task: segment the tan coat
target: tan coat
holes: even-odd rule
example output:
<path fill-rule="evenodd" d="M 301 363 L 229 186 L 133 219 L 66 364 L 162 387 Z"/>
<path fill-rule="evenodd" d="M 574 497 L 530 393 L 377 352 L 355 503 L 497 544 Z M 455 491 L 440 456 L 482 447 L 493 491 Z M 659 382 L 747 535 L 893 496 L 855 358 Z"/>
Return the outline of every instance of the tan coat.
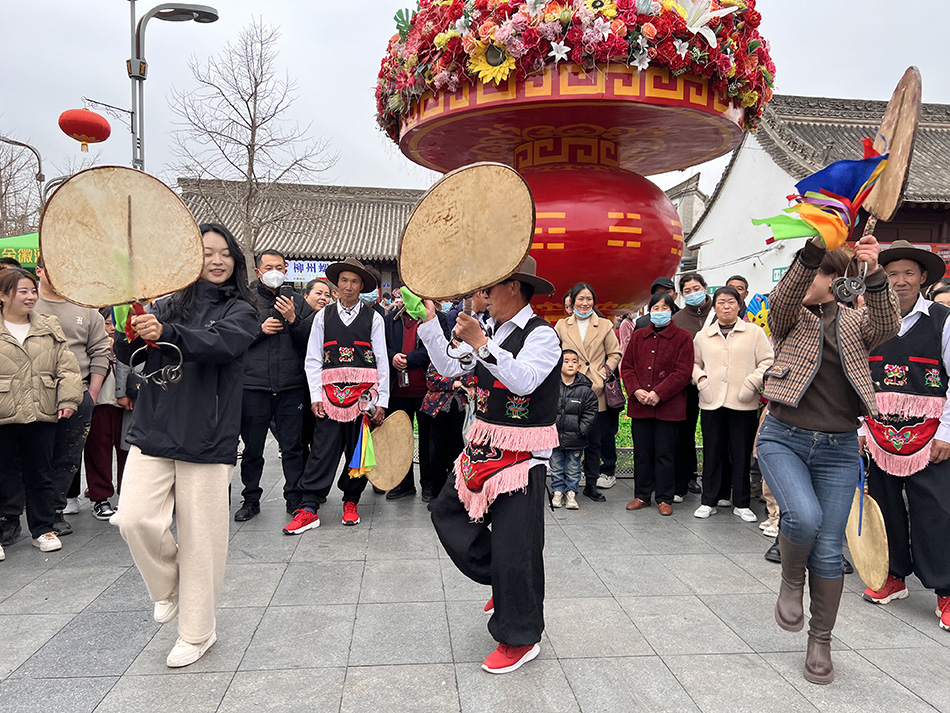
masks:
<path fill-rule="evenodd" d="M 714 410 L 722 407 L 741 411 L 757 409 L 765 372 L 775 362 L 773 349 L 763 329 L 757 325 L 738 320 L 729 335 L 724 338 L 717 321 L 698 332 L 694 340 L 694 357 L 693 382 L 699 388 L 699 405 L 702 410 Z M 698 383 L 703 376 L 707 377 L 702 383 Z"/>
<path fill-rule="evenodd" d="M 595 314 L 590 317 L 590 323 L 582 342 L 576 317 L 572 316 L 559 320 L 555 327 L 563 348 L 576 351 L 580 359 L 580 372 L 587 376 L 593 383 L 593 390 L 598 399 L 599 413 L 606 410 L 603 369 L 604 363 L 611 372 L 619 365 L 622 355 L 619 343 L 611 321 Z"/>
<path fill-rule="evenodd" d="M 83 387 L 77 360 L 67 346 L 66 338 L 56 318 L 35 313 L 30 316 L 31 326 L 22 347 L 9 331 L 0 314 L 0 425 L 40 422 L 57 422 L 59 409 L 78 408 L 83 395 Z"/>

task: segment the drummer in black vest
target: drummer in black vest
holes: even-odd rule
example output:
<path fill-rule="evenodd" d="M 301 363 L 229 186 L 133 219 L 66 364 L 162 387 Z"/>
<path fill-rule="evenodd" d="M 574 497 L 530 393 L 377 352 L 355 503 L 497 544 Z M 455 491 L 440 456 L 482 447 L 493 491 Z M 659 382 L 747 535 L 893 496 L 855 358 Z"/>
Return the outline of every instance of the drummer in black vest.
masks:
<path fill-rule="evenodd" d="M 454 332 L 463 343 L 457 353 L 475 352 L 475 364 L 466 367 L 446 354 L 446 339 L 436 319 L 435 306 L 428 301 L 426 322 L 417 329 L 435 366 L 444 377 L 455 378 L 474 370 L 476 377 L 476 419 L 468 434 L 469 443 L 455 463 L 454 475 L 430 507 L 435 528 L 445 550 L 462 573 L 478 583 L 492 586 L 492 596 L 484 610 L 492 615 L 487 627 L 499 645 L 482 665 L 490 673 L 509 673 L 537 656 L 543 627 L 544 575 L 543 560 L 546 463 L 559 441 L 555 424 L 559 394 L 561 344 L 552 326 L 532 311 L 529 302 L 535 293 L 552 294 L 554 285 L 536 276 L 536 261 L 529 256 L 513 276 L 487 289 L 489 309 L 495 324 L 487 336 L 477 318 L 460 313 Z"/>
<path fill-rule="evenodd" d="M 869 359 L 880 417 L 865 419 L 866 444 L 873 460 L 868 476 L 869 494 L 879 503 L 884 519 L 889 551 L 889 575 L 881 590 L 866 589 L 863 598 L 880 605 L 909 596 L 904 579 L 913 573 L 937 595 L 936 613 L 941 628 L 950 631 L 950 557 L 946 551 L 950 536 L 950 404 L 948 393 L 950 365 L 950 308 L 924 299 L 920 291 L 942 278 L 947 267 L 939 256 L 900 239 L 878 257 L 899 300 L 903 320 L 898 335 L 869 354 Z"/>
<path fill-rule="evenodd" d="M 360 522 L 357 505 L 366 486 L 366 477 L 350 478 L 348 465 L 358 441 L 362 424 L 361 395 L 368 392 L 376 406 L 371 421 L 377 426 L 384 420 L 389 401 L 389 373 L 383 319 L 381 315 L 361 302 L 360 293 L 376 290 L 377 281 L 358 260 L 350 258 L 327 267 L 326 276 L 338 289 L 339 299 L 318 312 L 313 321 L 305 362 L 313 412 L 317 418 L 311 452 L 300 481 L 301 505 L 283 533 L 290 535 L 300 534 L 319 525 L 318 507 L 326 502 L 341 455 L 347 455 L 337 486 L 343 491 L 343 524 L 353 526 Z"/>

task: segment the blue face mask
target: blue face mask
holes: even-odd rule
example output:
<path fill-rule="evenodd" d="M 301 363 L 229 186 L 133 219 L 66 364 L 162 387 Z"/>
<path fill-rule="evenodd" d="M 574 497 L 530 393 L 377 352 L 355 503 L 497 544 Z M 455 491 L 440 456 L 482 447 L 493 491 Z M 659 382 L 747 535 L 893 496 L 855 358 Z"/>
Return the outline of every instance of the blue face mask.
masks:
<path fill-rule="evenodd" d="M 672 315 L 672 312 L 668 311 L 650 311 L 650 317 L 652 324 L 658 327 L 664 327 L 670 324 Z"/>
<path fill-rule="evenodd" d="M 441 311 L 446 314 L 451 310 L 453 306 L 453 302 L 444 302 L 442 303 L 441 304 Z"/>
<path fill-rule="evenodd" d="M 582 312 L 575 308 L 573 311 L 574 315 L 579 319 L 584 320 L 590 318 L 593 313 L 593 309 L 591 309 L 586 312 Z"/>
<path fill-rule="evenodd" d="M 705 302 L 706 298 L 705 292 L 694 292 L 684 297 L 687 305 L 694 307 L 700 306 Z"/>
<path fill-rule="evenodd" d="M 371 292 L 365 293 L 361 293 L 360 298 L 364 303 L 368 304 L 372 304 L 377 302 L 379 297 L 379 292 L 378 288 Z"/>

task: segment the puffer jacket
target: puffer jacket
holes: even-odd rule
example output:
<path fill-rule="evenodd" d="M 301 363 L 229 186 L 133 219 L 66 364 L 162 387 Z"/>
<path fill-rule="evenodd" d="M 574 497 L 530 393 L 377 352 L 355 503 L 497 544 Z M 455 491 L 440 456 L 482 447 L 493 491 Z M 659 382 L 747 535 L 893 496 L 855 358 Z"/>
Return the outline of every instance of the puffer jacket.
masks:
<path fill-rule="evenodd" d="M 592 388 L 592 382 L 585 374 L 577 373 L 574 382 L 569 385 L 560 382 L 560 391 L 557 421 L 560 448 L 576 449 L 586 447 L 589 434 L 597 417 L 598 407 L 598 400 Z"/>
<path fill-rule="evenodd" d="M 30 317 L 31 327 L 22 346 L 8 330 L 0 314 L 0 425 L 40 422 L 57 422 L 59 409 L 77 409 L 83 395 L 83 387 L 78 362 L 67 346 L 66 338 L 56 318 L 33 313 Z"/>
<path fill-rule="evenodd" d="M 303 365 L 312 324 L 315 313 L 302 296 L 294 291 L 291 285 L 286 283 L 279 288 L 278 295 L 294 299 L 295 321 L 290 324 L 275 307 L 277 296 L 257 280 L 249 286 L 255 295 L 259 321 L 256 338 L 245 355 L 244 389 L 275 392 L 308 387 Z M 274 335 L 265 335 L 260 326 L 269 316 L 280 320 L 284 328 Z"/>

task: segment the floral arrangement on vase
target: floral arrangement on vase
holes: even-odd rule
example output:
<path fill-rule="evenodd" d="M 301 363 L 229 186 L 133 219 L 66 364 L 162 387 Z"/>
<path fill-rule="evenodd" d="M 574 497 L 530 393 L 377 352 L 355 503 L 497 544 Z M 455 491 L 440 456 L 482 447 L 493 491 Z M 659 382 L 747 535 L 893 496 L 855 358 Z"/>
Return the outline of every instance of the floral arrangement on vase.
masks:
<path fill-rule="evenodd" d="M 498 84 L 511 78 L 521 81 L 553 64 L 567 61 L 593 72 L 598 64 L 621 63 L 643 70 L 653 67 L 664 68 L 676 76 L 689 74 L 707 79 L 713 89 L 745 108 L 744 128 L 754 129 L 772 94 L 775 70 L 767 42 L 758 32 L 761 16 L 751 0 L 420 0 L 415 11 L 403 10 L 396 14 L 397 33 L 392 37 L 380 69 L 376 91 L 378 123 L 394 141 L 398 141 L 400 120 L 426 92 L 456 92 L 462 86 L 481 82 Z"/>

